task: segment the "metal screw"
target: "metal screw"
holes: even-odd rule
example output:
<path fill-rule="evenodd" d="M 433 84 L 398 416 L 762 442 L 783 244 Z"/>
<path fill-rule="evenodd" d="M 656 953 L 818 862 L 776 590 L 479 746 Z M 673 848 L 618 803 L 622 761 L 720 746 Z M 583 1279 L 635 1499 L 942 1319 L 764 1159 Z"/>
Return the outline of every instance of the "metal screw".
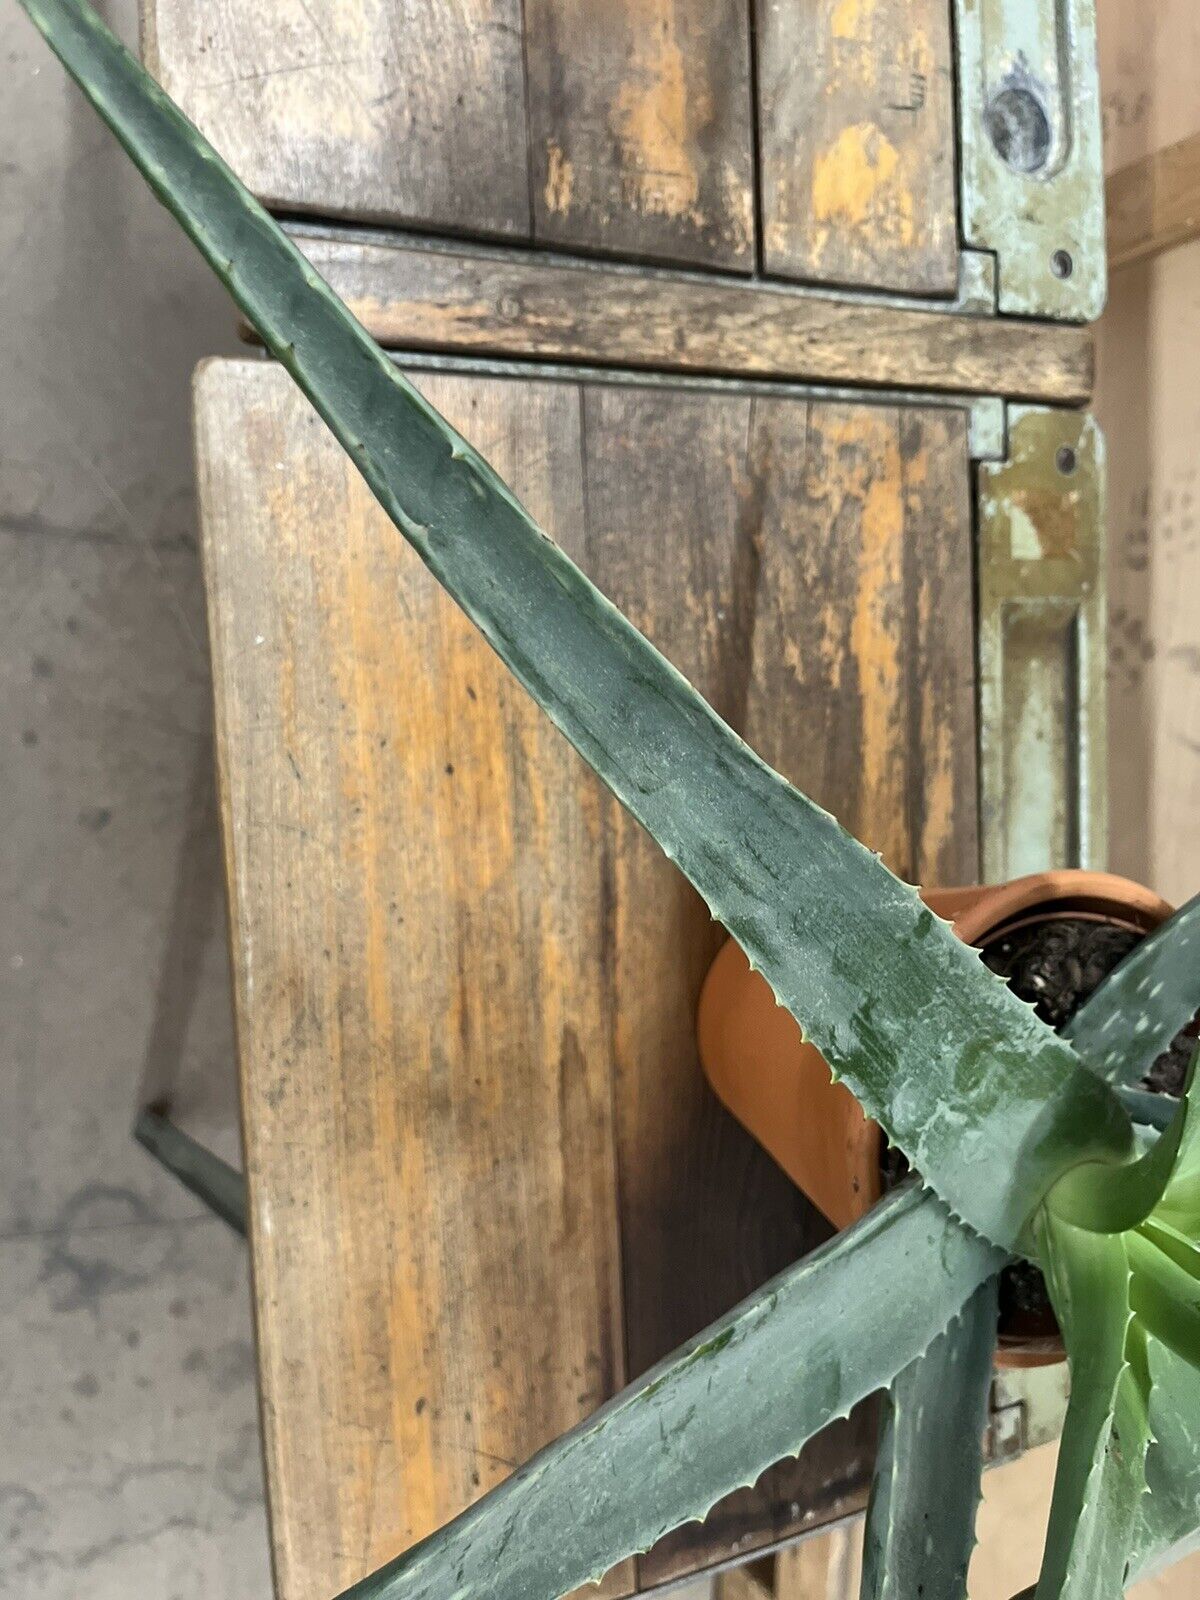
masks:
<path fill-rule="evenodd" d="M 1054 275 L 1061 280 L 1065 280 L 1071 277 L 1074 265 L 1072 255 L 1064 249 L 1058 249 L 1053 253 L 1050 263 L 1051 269 Z"/>

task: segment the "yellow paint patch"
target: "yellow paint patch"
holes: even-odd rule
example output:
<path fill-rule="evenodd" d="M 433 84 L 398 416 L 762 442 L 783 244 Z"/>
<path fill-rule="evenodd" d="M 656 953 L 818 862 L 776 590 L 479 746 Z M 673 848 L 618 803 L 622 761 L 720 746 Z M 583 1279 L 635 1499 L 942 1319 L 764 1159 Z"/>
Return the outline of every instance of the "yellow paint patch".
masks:
<path fill-rule="evenodd" d="M 903 532 L 902 469 L 896 428 L 887 418 L 864 411 L 831 415 L 825 425 L 827 457 L 840 462 L 842 504 L 858 502 L 859 553 L 854 610 L 850 630 L 850 648 L 857 672 L 861 726 L 861 799 L 858 824 L 865 842 L 882 853 L 893 869 L 907 867 L 906 758 L 897 723 L 902 683 L 900 643 Z"/>
<path fill-rule="evenodd" d="M 689 147 L 693 128 L 712 120 L 712 95 L 705 91 L 690 105 L 684 55 L 676 36 L 675 11 L 671 0 L 651 0 L 646 9 L 651 13 L 637 29 L 630 74 L 619 91 L 613 110 L 613 125 L 640 208 L 666 216 L 689 216 L 698 223 L 699 175 Z"/>
<path fill-rule="evenodd" d="M 839 0 L 832 12 L 830 22 L 831 38 L 839 40 L 857 40 L 862 38 L 865 31 L 869 13 L 874 11 L 873 0 Z"/>
<path fill-rule="evenodd" d="M 566 213 L 570 208 L 574 184 L 574 170 L 572 164 L 556 142 L 552 140 L 548 146 L 547 178 L 544 190 L 544 199 L 548 210 L 560 214 Z"/>
<path fill-rule="evenodd" d="M 818 223 L 861 227 L 867 224 L 886 225 L 895 230 L 902 244 L 911 240 L 913 232 L 913 207 L 911 193 L 895 182 L 900 162 L 897 150 L 875 123 L 865 122 L 845 127 L 834 143 L 814 160 L 812 187 L 812 211 Z"/>

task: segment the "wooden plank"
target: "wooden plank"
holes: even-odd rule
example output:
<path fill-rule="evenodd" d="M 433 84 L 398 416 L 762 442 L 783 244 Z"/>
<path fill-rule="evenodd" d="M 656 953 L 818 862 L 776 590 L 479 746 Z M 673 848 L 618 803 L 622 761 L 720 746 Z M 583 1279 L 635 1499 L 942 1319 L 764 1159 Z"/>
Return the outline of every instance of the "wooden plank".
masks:
<path fill-rule="evenodd" d="M 761 753 L 841 817 L 899 870 L 926 883 L 972 878 L 977 862 L 968 465 L 962 413 L 687 394 L 669 403 L 648 390 L 600 387 L 586 395 L 584 414 L 589 567 L 598 582 Z M 707 1090 L 696 1059 L 692 1022 L 699 986 L 719 939 L 702 906 L 639 830 L 613 807 L 608 958 L 615 1009 L 615 1063 L 627 1347 L 631 1373 L 642 1370 L 824 1236 L 827 1229 Z M 640 1563 L 642 1586 L 660 1583 L 861 1506 L 877 1428 L 868 1406 L 759 1482 L 715 1507 L 704 1524 L 674 1533 Z M 658 532 L 633 542 L 634 527 Z"/>
<path fill-rule="evenodd" d="M 198 385 L 200 477 L 217 701 L 270 1502 L 282 1600 L 317 1600 L 447 1518 L 561 1428 L 825 1236 L 826 1226 L 707 1090 L 693 1046 L 695 996 L 720 936 L 695 896 L 529 705 L 397 537 L 281 370 L 262 361 L 209 365 Z M 965 413 L 686 390 L 452 376 L 419 378 L 561 540 L 738 727 L 899 867 L 929 882 L 970 877 L 976 857 L 969 489 Z M 876 1429 L 869 1406 L 639 1562 L 641 1587 L 705 1568 L 861 1507 Z"/>
<path fill-rule="evenodd" d="M 755 263 L 749 28 L 746 0 L 611 0 L 600 6 L 585 0 L 525 0 L 534 235 L 540 240 L 587 250 L 748 270 Z"/>
<path fill-rule="evenodd" d="M 1110 174 L 1106 184 L 1109 265 L 1112 272 L 1186 243 L 1200 235 L 1200 132 Z"/>
<path fill-rule="evenodd" d="M 758 9 L 758 69 L 763 257 L 766 271 L 815 282 L 856 285 L 906 293 L 952 295 L 957 277 L 958 238 L 951 32 L 948 0 L 807 0 L 801 5 L 765 5 Z"/>
<path fill-rule="evenodd" d="M 787 1547 L 777 1553 L 774 1559 L 773 1600 L 855 1600 L 860 1592 L 863 1529 L 861 1519 L 852 1524 L 844 1525 Z"/>
<path fill-rule="evenodd" d="M 529 211 L 520 0 L 474 0 L 470 6 L 365 0 L 347 6 L 334 0 L 272 0 L 268 5 L 245 5 L 233 0 L 142 0 L 142 55 L 154 76 L 206 134 L 251 190 L 271 207 L 367 220 L 407 222 L 483 235 L 529 235 Z"/>
<path fill-rule="evenodd" d="M 1063 404 L 1086 400 L 1093 382 L 1092 333 L 1087 328 L 891 307 L 813 294 L 782 285 L 752 285 L 724 279 L 573 263 L 528 253 L 439 248 L 397 236 L 333 237 L 300 233 L 296 242 L 379 341 L 392 347 L 585 362 L 662 370 L 1031 398 Z"/>
<path fill-rule="evenodd" d="M 573 755 L 387 523 L 353 469 L 280 368 L 256 362 L 216 362 L 203 369 L 197 388 L 198 449 L 232 931 L 265 1443 L 276 1572 L 280 1600 L 325 1600 L 450 1517 L 621 1385 L 623 1374 L 606 995 L 595 956 L 605 937 L 598 793 Z M 578 400 L 571 386 L 510 385 L 426 377 L 429 396 L 468 430 L 567 547 L 579 552 L 582 529 Z"/>

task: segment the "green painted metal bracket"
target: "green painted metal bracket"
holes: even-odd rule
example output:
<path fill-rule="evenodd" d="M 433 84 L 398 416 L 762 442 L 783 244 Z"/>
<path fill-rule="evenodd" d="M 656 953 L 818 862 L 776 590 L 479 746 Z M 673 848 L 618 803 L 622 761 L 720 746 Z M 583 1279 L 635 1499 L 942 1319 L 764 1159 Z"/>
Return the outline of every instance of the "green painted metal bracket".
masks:
<path fill-rule="evenodd" d="M 1104 588 L 1104 451 L 1102 435 L 1089 413 L 1009 406 L 1007 459 L 977 467 L 982 878 L 989 883 L 1054 866 L 1103 867 L 1106 846 Z M 1041 1369 L 998 1369 L 991 1401 L 988 1462 L 1012 1458 L 1060 1434 L 1067 1402 L 1067 1367 L 1061 1364 Z"/>
<path fill-rule="evenodd" d="M 165 1169 L 237 1233 L 244 1237 L 247 1230 L 245 1181 L 243 1175 L 179 1128 L 158 1110 L 146 1109 L 139 1113 L 134 1128 L 134 1137 Z"/>
<path fill-rule="evenodd" d="M 962 231 L 966 247 L 991 252 L 997 259 L 997 303 L 999 312 L 1075 321 L 1093 320 L 1103 308 L 1107 283 L 1104 197 L 1095 0 L 954 0 L 957 41 Z"/>
<path fill-rule="evenodd" d="M 1102 435 L 1089 413 L 1010 405 L 1008 456 L 1003 463 L 982 463 L 977 470 L 979 590 L 980 764 L 983 880 L 989 883 L 1051 867 L 1103 867 L 1106 823 L 1103 515 L 1104 511 L 1104 452 Z"/>

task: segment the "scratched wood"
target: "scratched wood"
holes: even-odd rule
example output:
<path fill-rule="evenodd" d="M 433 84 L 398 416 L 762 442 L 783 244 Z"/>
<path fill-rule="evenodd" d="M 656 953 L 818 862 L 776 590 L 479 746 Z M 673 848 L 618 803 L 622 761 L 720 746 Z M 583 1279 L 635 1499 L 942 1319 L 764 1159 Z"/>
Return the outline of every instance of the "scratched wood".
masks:
<path fill-rule="evenodd" d="M 957 209 L 950 0 L 806 0 L 801 4 L 766 4 L 756 9 L 763 247 L 765 269 L 789 277 L 932 295 L 953 293 L 957 277 Z"/>
<path fill-rule="evenodd" d="M 198 453 L 228 867 L 269 1501 L 282 1600 L 321 1600 L 460 1509 L 558 1431 L 826 1235 L 825 1225 L 705 1087 L 694 1047 L 694 1001 L 720 936 L 695 896 L 531 707 L 399 539 L 284 374 L 266 361 L 216 361 L 197 389 Z M 737 726 L 900 868 L 929 882 L 970 876 L 976 859 L 969 485 L 964 413 L 716 392 L 457 375 L 416 375 L 421 388 L 476 441 L 552 532 Z M 862 1506 L 875 1430 L 869 1406 L 636 1564 L 641 1588 L 708 1567 Z"/>
<path fill-rule="evenodd" d="M 761 286 L 725 278 L 574 263 L 528 252 L 430 246 L 415 239 L 361 232 L 337 237 L 301 232 L 295 235 L 303 251 L 375 336 L 387 346 L 587 362 L 682 371 L 1004 396 L 1079 404 L 1092 392 L 1093 334 L 1085 327 L 960 315 L 830 298 L 788 285 Z"/>
<path fill-rule="evenodd" d="M 750 73 L 749 9 L 742 0 L 529 0 L 525 3 L 534 234 L 539 240 L 586 249 L 749 270 L 755 262 Z"/>
<path fill-rule="evenodd" d="M 369 220 L 399 221 L 482 234 L 529 236 L 529 217 L 520 0 L 472 0 L 471 5 L 384 0 L 273 0 L 261 5 L 229 0 L 142 0 L 142 55 L 154 76 L 200 127 L 252 191 L 272 207 Z"/>
<path fill-rule="evenodd" d="M 391 529 L 341 452 L 280 370 L 262 363 L 209 364 L 198 382 L 196 418 L 233 948 L 268 1487 L 278 1592 L 283 1600 L 325 1600 L 445 1521 L 622 1385 L 623 1364 L 606 992 L 596 954 L 605 940 L 599 793 L 580 781 L 579 763 Z M 507 386 L 431 379 L 426 391 L 470 432 L 564 543 L 579 553 L 582 531 L 577 404 L 572 390 L 539 385 Z"/>
<path fill-rule="evenodd" d="M 602 388 L 586 395 L 588 555 L 595 579 L 766 757 L 839 816 L 898 870 L 925 882 L 961 880 L 975 871 L 974 697 L 969 625 L 948 630 L 946 616 L 971 617 L 967 443 L 961 413 L 682 394 L 668 405 L 646 389 Z M 824 1226 L 708 1094 L 697 1063 L 692 1022 L 700 982 L 720 938 L 702 907 L 636 826 L 613 806 L 612 961 L 616 1019 L 616 1096 L 628 1357 L 631 1371 L 641 1371 L 825 1235 Z M 646 1586 L 800 1530 L 809 1514 L 839 1516 L 860 1506 L 877 1428 L 870 1407 L 816 1439 L 799 1458 L 715 1508 L 702 1529 L 680 1529 L 640 1563 Z M 628 538 L 637 527 L 671 531 L 650 541 Z M 666 950 L 675 952 L 669 981 L 660 966 Z"/>

